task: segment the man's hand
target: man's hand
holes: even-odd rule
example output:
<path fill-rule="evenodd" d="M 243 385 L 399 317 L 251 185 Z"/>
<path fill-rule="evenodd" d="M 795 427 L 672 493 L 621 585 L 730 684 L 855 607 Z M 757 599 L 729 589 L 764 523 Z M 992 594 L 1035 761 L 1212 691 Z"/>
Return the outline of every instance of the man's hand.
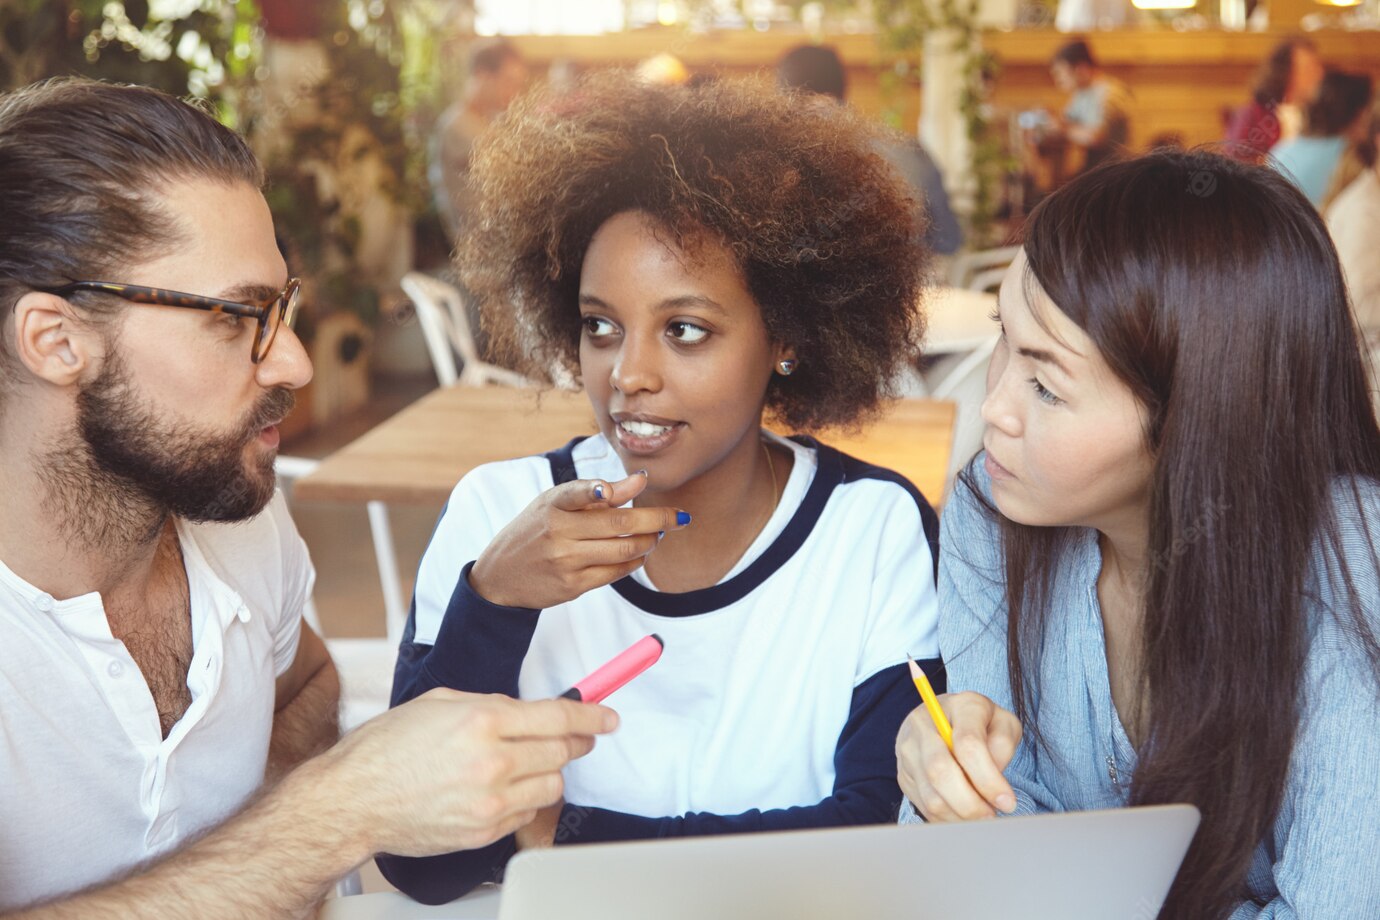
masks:
<path fill-rule="evenodd" d="M 485 846 L 532 822 L 539 810 L 559 801 L 563 795 L 562 767 L 593 749 L 594 736 L 612 731 L 618 724 L 617 714 L 604 707 L 564 700 L 524 701 L 435 689 L 363 725 L 323 757 L 346 806 L 356 815 L 371 851 L 408 856 L 422 856 Z"/>

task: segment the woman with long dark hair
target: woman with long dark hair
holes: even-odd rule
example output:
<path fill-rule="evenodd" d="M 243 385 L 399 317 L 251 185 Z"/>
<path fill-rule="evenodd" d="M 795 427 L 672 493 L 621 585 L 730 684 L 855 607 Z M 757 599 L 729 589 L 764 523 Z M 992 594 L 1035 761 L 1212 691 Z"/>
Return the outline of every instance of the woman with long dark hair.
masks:
<path fill-rule="evenodd" d="M 1303 109 L 1315 98 L 1324 74 L 1324 68 L 1316 46 L 1308 38 L 1293 36 L 1279 42 L 1262 64 L 1253 86 L 1251 100 L 1233 112 L 1228 122 L 1223 148 L 1224 154 L 1246 162 L 1261 163 L 1272 147 L 1282 139 L 1295 136 L 1302 127 Z"/>
<path fill-rule="evenodd" d="M 922 709 L 911 714 L 898 737 L 900 784 L 910 803 L 929 821 L 1176 802 L 1198 806 L 1202 821 L 1161 917 L 1380 917 L 1380 801 L 1373 782 L 1380 757 L 1379 567 L 1373 537 L 1380 526 L 1380 445 L 1355 325 L 1335 252 L 1320 218 L 1299 191 L 1275 173 L 1204 153 L 1162 153 L 1102 167 L 1070 183 L 1032 212 L 1023 249 L 999 291 L 1003 338 L 989 372 L 984 446 L 961 479 L 941 521 L 940 644 L 952 692 L 942 699 L 955 729 L 952 756 Z"/>

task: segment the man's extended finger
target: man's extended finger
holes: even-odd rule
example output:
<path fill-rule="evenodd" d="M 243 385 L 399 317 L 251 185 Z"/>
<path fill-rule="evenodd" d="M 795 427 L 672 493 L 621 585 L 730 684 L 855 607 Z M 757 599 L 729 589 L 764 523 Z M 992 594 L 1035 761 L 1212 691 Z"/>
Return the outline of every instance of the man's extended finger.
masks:
<path fill-rule="evenodd" d="M 547 774 L 524 778 L 513 783 L 505 794 L 505 799 L 516 806 L 531 809 L 545 808 L 561 800 L 564 789 L 563 780 L 559 771 Z"/>
<path fill-rule="evenodd" d="M 514 762 L 512 777 L 515 781 L 527 777 L 559 772 L 571 761 L 589 753 L 594 748 L 594 737 L 585 735 L 571 735 L 566 737 L 522 739 L 510 741 L 508 748 Z"/>
<path fill-rule="evenodd" d="M 549 738 L 573 735 L 596 735 L 613 731 L 618 725 L 618 715 L 607 707 L 564 700 L 509 701 L 503 704 L 497 733 L 500 738 L 511 739 Z"/>

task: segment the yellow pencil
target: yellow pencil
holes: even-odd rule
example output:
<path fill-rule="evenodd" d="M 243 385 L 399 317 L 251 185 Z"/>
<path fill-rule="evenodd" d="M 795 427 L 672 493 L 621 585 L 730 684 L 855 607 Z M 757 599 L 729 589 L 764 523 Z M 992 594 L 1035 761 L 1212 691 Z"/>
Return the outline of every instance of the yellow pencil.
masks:
<path fill-rule="evenodd" d="M 952 729 L 924 672 L 912 658 L 908 658 L 910 672 L 914 683 L 921 696 L 930 716 L 947 747 L 953 751 Z"/>

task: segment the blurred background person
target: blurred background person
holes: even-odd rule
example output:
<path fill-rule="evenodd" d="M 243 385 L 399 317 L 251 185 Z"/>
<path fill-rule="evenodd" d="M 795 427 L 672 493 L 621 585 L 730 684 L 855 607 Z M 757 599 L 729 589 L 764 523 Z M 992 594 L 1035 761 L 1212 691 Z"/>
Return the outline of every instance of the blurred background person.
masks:
<path fill-rule="evenodd" d="M 1367 127 L 1366 111 L 1371 101 L 1373 90 L 1372 80 L 1368 75 L 1329 70 L 1324 76 L 1317 96 L 1307 108 L 1305 130 L 1301 136 L 1278 143 L 1270 151 L 1269 162 L 1294 182 L 1316 207 L 1321 207 L 1344 153 L 1349 146 L 1364 141 Z"/>
<path fill-rule="evenodd" d="M 1085 39 L 1077 39 L 1067 43 L 1057 51 L 1049 66 L 1055 86 L 1070 96 L 1054 131 L 1083 155 L 1077 171 L 1088 169 L 1106 160 L 1117 150 L 1126 146 L 1129 140 L 1134 98 L 1129 88 L 1119 80 L 1101 71 Z"/>
<path fill-rule="evenodd" d="M 917 138 L 893 133 L 894 140 L 879 147 L 879 152 L 904 178 L 915 193 L 917 204 L 926 221 L 925 243 L 933 253 L 952 256 L 963 244 L 962 230 L 952 210 L 940 171 L 932 158 Z M 777 64 L 777 80 L 780 87 L 830 99 L 840 104 L 846 104 L 847 80 L 841 58 L 831 45 L 801 45 L 787 52 Z"/>
<path fill-rule="evenodd" d="M 1324 73 L 1324 67 L 1314 42 L 1302 37 L 1290 37 L 1277 44 L 1263 63 L 1254 83 L 1251 100 L 1233 112 L 1228 121 L 1223 153 L 1236 159 L 1248 162 L 1262 163 L 1271 149 L 1282 140 L 1297 136 L 1302 127 L 1304 108 L 1316 98 Z"/>
<path fill-rule="evenodd" d="M 526 62 L 513 44 L 503 38 L 478 43 L 470 55 L 469 70 L 462 97 L 444 110 L 438 119 L 429 150 L 428 176 L 438 213 L 449 236 L 453 241 L 470 207 L 471 199 L 466 187 L 471 153 L 475 140 L 493 120 L 503 113 L 528 84 L 529 72 Z"/>
<path fill-rule="evenodd" d="M 1376 155 L 1380 142 L 1380 104 L 1375 104 L 1370 111 L 1367 128 L 1368 139 L 1356 149 L 1366 169 L 1344 188 L 1325 212 L 1326 222 L 1339 256 L 1346 278 L 1351 301 L 1373 357 L 1380 351 L 1380 252 L 1375 248 L 1380 236 L 1380 158 Z"/>
<path fill-rule="evenodd" d="M 1057 88 L 1069 96 L 1063 111 L 1057 115 L 1040 107 L 1016 113 L 1014 142 L 1023 173 L 1021 196 L 1029 208 L 1075 175 L 1108 159 L 1117 151 L 1125 148 L 1129 140 L 1134 97 L 1125 84 L 1101 70 L 1084 39 L 1075 39 L 1059 48 L 1050 62 L 1050 75 Z"/>

